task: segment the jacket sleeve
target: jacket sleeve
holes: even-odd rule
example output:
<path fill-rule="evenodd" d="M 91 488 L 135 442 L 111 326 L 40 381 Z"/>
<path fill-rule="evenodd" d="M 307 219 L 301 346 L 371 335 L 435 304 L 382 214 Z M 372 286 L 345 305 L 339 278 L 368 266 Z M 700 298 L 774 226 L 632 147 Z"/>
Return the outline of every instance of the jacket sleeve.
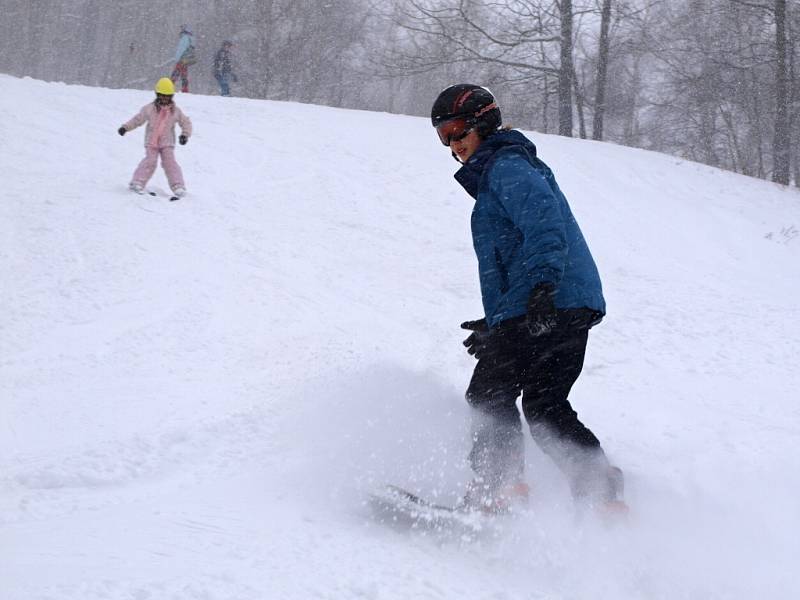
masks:
<path fill-rule="evenodd" d="M 135 129 L 145 123 L 147 119 L 147 113 L 148 105 L 146 105 L 132 118 L 122 125 L 128 131 Z"/>
<path fill-rule="evenodd" d="M 190 119 L 183 112 L 183 111 L 176 107 L 177 111 L 177 119 L 179 124 L 181 128 L 181 133 L 187 136 L 187 137 L 191 137 L 192 133 L 192 124 Z"/>
<path fill-rule="evenodd" d="M 497 198 L 512 222 L 522 235 L 522 258 L 531 288 L 542 282 L 552 282 L 557 288 L 563 276 L 568 248 L 565 223 L 560 202 L 542 175 L 520 154 L 499 158 L 492 168 L 489 183 L 491 192 Z"/>

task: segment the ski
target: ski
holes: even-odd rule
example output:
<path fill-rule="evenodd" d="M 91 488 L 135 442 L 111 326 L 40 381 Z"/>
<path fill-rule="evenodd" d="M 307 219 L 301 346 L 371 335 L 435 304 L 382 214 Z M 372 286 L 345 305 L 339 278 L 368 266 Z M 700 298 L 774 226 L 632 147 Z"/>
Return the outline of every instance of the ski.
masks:
<path fill-rule="evenodd" d="M 160 195 L 156 191 L 148 189 L 137 190 L 135 189 L 129 188 L 130 190 L 138 195 L 143 195 L 147 194 L 153 197 L 157 197 Z M 168 195 L 164 194 L 164 198 L 166 196 L 171 203 L 180 199 L 180 196 L 176 195 Z"/>
<path fill-rule="evenodd" d="M 171 202 L 173 202 L 178 200 L 183 196 L 181 196 L 174 194 L 160 193 L 160 194 L 155 192 L 155 191 L 148 190 L 148 193 L 153 196 L 157 196 L 160 195 L 166 198 Z"/>

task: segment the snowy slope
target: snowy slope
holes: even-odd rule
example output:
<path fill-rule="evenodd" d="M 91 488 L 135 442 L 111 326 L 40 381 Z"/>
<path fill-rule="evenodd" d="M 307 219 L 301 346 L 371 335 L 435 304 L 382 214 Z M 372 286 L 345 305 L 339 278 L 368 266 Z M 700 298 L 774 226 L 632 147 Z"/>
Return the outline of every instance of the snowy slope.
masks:
<path fill-rule="evenodd" d="M 142 153 L 142 129 L 120 138 L 115 129 L 151 98 L 147 92 L 96 89 L 0 76 L 0 512 L 0 597 L 7 600 L 50 599 L 272 598 L 691 599 L 797 598 L 800 586 L 793 573 L 800 548 L 800 410 L 798 406 L 800 339 L 800 192 L 658 154 L 605 144 L 531 134 L 570 200 L 604 278 L 609 315 L 592 333 L 584 374 L 572 393 L 573 404 L 626 474 L 633 515 L 628 526 L 612 528 L 573 517 L 565 483 L 530 443 L 528 479 L 536 492 L 533 510 L 488 539 L 467 541 L 398 532 L 373 521 L 363 503 L 365 492 L 389 480 L 453 502 L 467 480 L 467 411 L 462 397 L 473 363 L 462 347 L 458 323 L 481 314 L 469 229 L 470 200 L 450 177 L 456 166 L 424 119 L 256 100 L 180 95 L 177 102 L 195 122 L 194 138 L 177 152 L 191 194 L 179 202 L 130 194 L 125 187 Z M 160 169 L 151 185 L 167 190 Z"/>

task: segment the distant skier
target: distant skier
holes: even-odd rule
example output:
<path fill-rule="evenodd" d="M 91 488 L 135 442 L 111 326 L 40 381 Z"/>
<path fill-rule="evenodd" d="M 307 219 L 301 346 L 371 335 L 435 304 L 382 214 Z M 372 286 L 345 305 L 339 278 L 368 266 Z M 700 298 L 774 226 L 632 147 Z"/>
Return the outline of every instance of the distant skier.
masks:
<path fill-rule="evenodd" d="M 233 46 L 233 42 L 229 40 L 224 40 L 220 49 L 217 52 L 214 59 L 214 76 L 220 87 L 221 96 L 230 96 L 230 85 L 231 81 L 238 82 L 238 78 L 233 71 L 232 65 L 231 50 Z"/>
<path fill-rule="evenodd" d="M 174 102 L 175 87 L 169 78 L 160 78 L 155 87 L 156 98 L 153 102 L 146 105 L 131 119 L 118 129 L 119 135 L 123 136 L 128 132 L 146 123 L 145 138 L 146 155 L 134 172 L 129 188 L 138 193 L 142 193 L 147 183 L 156 169 L 159 155 L 170 187 L 177 198 L 186 194 L 182 171 L 174 156 L 175 136 L 175 123 L 180 124 L 181 133 L 178 139 L 181 145 L 185 145 L 192 133 L 192 125 L 190 120 Z"/>
<path fill-rule="evenodd" d="M 471 221 L 473 243 L 477 258 L 485 318 L 460 325 L 472 332 L 463 344 L 478 360 L 465 396 L 476 412 L 470 461 L 476 477 L 469 484 L 464 500 L 465 507 L 500 512 L 527 498 L 528 490 L 523 478 L 524 461 L 522 428 L 516 402 L 522 393 L 522 409 L 533 438 L 566 474 L 574 497 L 581 504 L 623 510 L 621 470 L 610 466 L 597 438 L 579 419 L 568 400 L 569 391 L 582 370 L 589 329 L 601 321 L 606 311 L 598 272 L 584 237 L 549 167 L 537 158 L 535 145 L 517 130 L 501 130 L 501 113 L 490 90 L 476 85 L 458 84 L 441 91 L 432 108 L 431 118 L 440 140 L 462 166 L 454 177 L 475 200 Z"/>
<path fill-rule="evenodd" d="M 189 92 L 189 80 L 188 67 L 196 63 L 197 61 L 192 32 L 188 25 L 182 25 L 180 31 L 180 36 L 174 59 L 175 66 L 170 78 L 176 84 L 180 79 L 182 92 Z"/>

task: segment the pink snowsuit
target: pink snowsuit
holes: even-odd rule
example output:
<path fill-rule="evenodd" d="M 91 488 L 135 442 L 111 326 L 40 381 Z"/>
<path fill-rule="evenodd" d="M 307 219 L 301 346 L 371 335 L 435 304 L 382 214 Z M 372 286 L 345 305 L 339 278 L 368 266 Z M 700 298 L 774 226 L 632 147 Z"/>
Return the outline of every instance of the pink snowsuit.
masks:
<path fill-rule="evenodd" d="M 139 113 L 123 125 L 126 131 L 130 131 L 140 126 L 146 122 L 145 138 L 146 156 L 139 164 L 133 175 L 131 183 L 144 187 L 156 170 L 159 154 L 170 188 L 174 191 L 185 187 L 182 172 L 174 156 L 175 136 L 175 123 L 180 124 L 182 135 L 191 136 L 192 128 L 190 119 L 173 103 L 169 105 L 158 107 L 154 102 L 144 106 Z"/>

